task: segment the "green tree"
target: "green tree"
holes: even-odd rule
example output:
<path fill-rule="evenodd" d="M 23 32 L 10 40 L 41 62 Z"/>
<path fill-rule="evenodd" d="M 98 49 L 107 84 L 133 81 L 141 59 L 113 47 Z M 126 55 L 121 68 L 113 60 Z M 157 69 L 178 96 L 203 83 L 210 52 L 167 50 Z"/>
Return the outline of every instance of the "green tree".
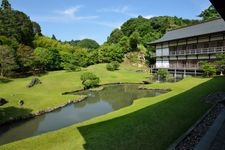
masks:
<path fill-rule="evenodd" d="M 5 36 L 0 36 L 0 45 L 7 45 L 13 48 L 13 49 L 17 49 L 19 45 L 19 43 L 14 39 L 9 38 Z"/>
<path fill-rule="evenodd" d="M 77 44 L 78 47 L 90 49 L 95 49 L 99 48 L 99 44 L 94 40 L 90 39 L 82 39 L 84 40 L 80 40 Z"/>
<path fill-rule="evenodd" d="M 88 56 L 87 60 L 88 59 L 87 65 L 90 66 L 88 65 L 93 65 L 98 63 L 99 61 L 99 59 L 98 50 L 94 50 L 89 52 L 87 58 Z"/>
<path fill-rule="evenodd" d="M 123 49 L 117 44 L 107 44 L 107 43 L 103 45 L 98 49 L 98 58 L 100 63 L 108 63 L 114 61 L 122 62 L 124 55 Z"/>
<path fill-rule="evenodd" d="M 94 74 L 90 72 L 86 72 L 82 74 L 80 78 L 82 82 L 82 84 L 83 84 L 85 89 L 93 88 L 94 87 L 99 86 L 97 85 L 101 82 L 100 81 L 99 77 L 98 77 Z"/>
<path fill-rule="evenodd" d="M 121 47 L 123 52 L 125 53 L 130 52 L 131 48 L 130 46 L 129 39 L 127 36 L 125 36 L 121 38 L 119 42 L 119 46 Z"/>
<path fill-rule="evenodd" d="M 131 49 L 133 50 L 131 51 L 137 51 L 137 47 L 140 42 L 141 44 L 141 39 L 139 33 L 136 31 L 132 33 L 129 40 Z"/>
<path fill-rule="evenodd" d="M 106 66 L 106 69 L 109 71 L 113 71 L 118 70 L 119 66 L 120 66 L 119 62 L 115 61 L 114 61 L 110 63 L 109 62 Z"/>
<path fill-rule="evenodd" d="M 221 73 L 225 73 L 225 54 L 219 54 L 216 56 L 217 60 L 215 63 L 217 70 L 221 72 Z"/>
<path fill-rule="evenodd" d="M 132 18 L 127 21 L 121 26 L 121 30 L 125 36 L 130 37 L 133 32 L 136 31 L 140 34 L 141 38 L 142 37 L 148 33 L 152 31 L 152 27 L 151 27 L 149 19 L 144 18 L 141 16 L 136 17 L 138 18 Z"/>
<path fill-rule="evenodd" d="M 8 46 L 2 45 L 0 45 L 0 75 L 3 76 L 8 76 L 10 72 L 11 72 L 18 67 L 16 63 L 15 50 Z"/>
<path fill-rule="evenodd" d="M 160 69 L 157 71 L 157 75 L 160 76 L 161 79 L 165 80 L 169 74 L 168 70 L 166 69 Z"/>
<path fill-rule="evenodd" d="M 124 36 L 123 32 L 119 29 L 114 29 L 116 30 L 113 30 L 109 37 L 108 36 L 107 42 L 113 44 L 111 43 L 116 44 L 124 37 Z"/>
<path fill-rule="evenodd" d="M 56 40 L 57 40 L 56 36 L 53 34 L 51 38 L 51 39 Z"/>
<path fill-rule="evenodd" d="M 34 38 L 33 27 L 32 23 L 30 19 L 27 15 L 22 12 L 14 10 L 12 10 L 10 11 L 2 9 L 4 10 L 0 10 L 0 35 L 5 36 L 12 39 L 16 39 L 19 43 L 22 43 L 30 46 Z"/>
<path fill-rule="evenodd" d="M 63 43 L 56 40 L 51 39 L 50 37 L 44 36 L 40 36 L 36 35 L 34 40 L 33 43 L 34 47 L 37 48 L 37 47 L 50 48 L 52 47 L 57 49 L 61 51 L 73 52 L 74 51 L 74 47 L 69 44 Z"/>
<path fill-rule="evenodd" d="M 47 70 L 51 70 L 60 69 L 61 59 L 59 53 L 59 51 L 57 49 L 53 48 L 41 48 L 39 47 L 35 49 L 34 54 L 34 64 L 35 68 L 42 70 L 42 71 Z"/>
<path fill-rule="evenodd" d="M 80 70 L 79 63 L 75 56 L 71 53 L 67 52 L 63 52 L 61 55 L 62 62 L 61 63 L 62 68 L 67 71 L 78 71 Z"/>
<path fill-rule="evenodd" d="M 11 5 L 8 0 L 2 0 L 1 9 L 6 10 L 11 10 Z"/>
<path fill-rule="evenodd" d="M 18 64 L 21 70 L 21 71 L 25 72 L 23 71 L 27 71 L 31 68 L 33 61 L 33 55 L 34 51 L 32 47 L 22 44 L 20 44 L 16 52 Z"/>
<path fill-rule="evenodd" d="M 72 54 L 74 55 L 74 59 L 76 59 L 78 63 L 78 66 L 85 67 L 88 65 L 88 50 L 84 48 L 80 48 L 76 49 L 76 51 Z"/>
<path fill-rule="evenodd" d="M 201 12 L 201 14 L 197 15 L 200 17 L 204 20 L 208 20 L 213 19 L 221 17 L 220 16 L 216 9 L 215 9 L 213 5 L 210 5 L 207 9 Z"/>
<path fill-rule="evenodd" d="M 42 35 L 41 30 L 41 29 L 40 25 L 36 22 L 32 21 L 34 22 L 32 22 L 33 30 L 34 35 Z"/>
<path fill-rule="evenodd" d="M 91 39 L 85 39 L 81 40 L 72 40 L 64 43 L 68 43 L 75 47 L 77 47 L 89 49 L 96 49 L 100 47 L 100 46 L 95 40 Z"/>
<path fill-rule="evenodd" d="M 216 68 L 215 65 L 209 62 L 203 61 L 204 62 L 200 62 L 200 66 L 204 73 L 204 76 L 209 77 L 213 76 L 216 72 Z"/>

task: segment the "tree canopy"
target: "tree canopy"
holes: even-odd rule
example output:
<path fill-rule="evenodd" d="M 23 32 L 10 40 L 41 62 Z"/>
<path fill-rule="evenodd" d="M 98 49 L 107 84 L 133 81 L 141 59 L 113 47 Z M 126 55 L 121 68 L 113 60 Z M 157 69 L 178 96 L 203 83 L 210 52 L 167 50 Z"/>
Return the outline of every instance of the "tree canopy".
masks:
<path fill-rule="evenodd" d="M 2 47 L 0 44 L 0 74 L 1 76 L 5 76 L 9 74 L 12 71 L 17 68 L 17 66 L 15 56 L 15 50 L 8 46 L 3 45 Z"/>
<path fill-rule="evenodd" d="M 0 13 L 0 35 L 2 35 L 16 40 L 21 43 L 28 44 L 28 45 L 31 44 L 34 37 L 33 27 L 32 22 L 28 16 L 22 12 L 14 10 L 11 9 L 11 5 L 10 4 L 7 0 L 3 0 L 2 3 Z"/>
<path fill-rule="evenodd" d="M 65 43 L 68 43 L 76 47 L 78 47 L 90 49 L 96 49 L 100 47 L 100 46 L 95 40 L 91 39 L 85 39 L 81 40 L 74 40 L 76 41 L 73 40 Z"/>
<path fill-rule="evenodd" d="M 11 10 L 11 5 L 8 0 L 2 0 L 1 9 L 6 10 Z"/>
<path fill-rule="evenodd" d="M 210 6 L 205 10 L 200 13 L 202 14 L 199 14 L 199 18 L 200 17 L 204 20 L 208 20 L 213 19 L 221 17 L 220 16 L 216 9 L 215 9 L 213 5 Z"/>
<path fill-rule="evenodd" d="M 99 63 L 109 63 L 114 61 L 121 62 L 125 59 L 123 58 L 131 53 L 141 53 L 143 60 L 150 64 L 156 61 L 151 57 L 154 50 L 154 48 L 148 46 L 148 43 L 161 37 L 168 30 L 198 22 L 203 20 L 190 20 L 176 17 L 166 16 L 162 16 L 154 17 L 149 19 L 139 16 L 136 18 L 131 18 L 122 24 L 122 26 L 113 30 L 104 44 L 100 45 L 93 39 L 74 40 L 63 42 L 57 40 L 54 34 L 50 37 L 42 35 L 40 26 L 37 22 L 31 21 L 29 17 L 25 13 L 12 9 L 8 0 L 2 0 L 0 12 L 0 69 L 2 75 L 6 76 L 13 72 L 19 73 L 32 72 L 34 73 L 37 70 L 45 71 L 63 69 L 70 71 L 78 71 L 80 68 Z M 219 15 L 211 5 L 207 10 L 203 11 L 199 16 L 205 20 L 216 17 Z"/>

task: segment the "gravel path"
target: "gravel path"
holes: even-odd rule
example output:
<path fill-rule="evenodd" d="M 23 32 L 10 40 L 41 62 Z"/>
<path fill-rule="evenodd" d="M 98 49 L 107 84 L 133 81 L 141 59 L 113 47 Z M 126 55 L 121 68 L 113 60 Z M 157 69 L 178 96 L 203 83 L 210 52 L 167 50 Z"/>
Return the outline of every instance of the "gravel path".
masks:
<path fill-rule="evenodd" d="M 206 133 L 209 128 L 213 123 L 214 121 L 223 109 L 225 109 L 224 105 L 220 104 L 217 104 L 203 119 L 187 136 L 176 145 L 175 149 L 178 150 L 190 150 L 194 149 L 194 147 L 198 144 L 200 140 Z M 224 132 L 223 136 L 225 136 L 225 124 L 224 127 Z M 224 139 L 224 143 L 225 145 L 225 141 Z M 225 137 L 222 138 L 225 139 Z M 215 145 L 217 144 L 216 142 Z M 221 148 L 220 150 L 222 150 Z"/>
<path fill-rule="evenodd" d="M 225 150 L 225 121 L 222 126 L 216 136 L 216 137 L 211 145 L 211 146 L 209 150 Z"/>

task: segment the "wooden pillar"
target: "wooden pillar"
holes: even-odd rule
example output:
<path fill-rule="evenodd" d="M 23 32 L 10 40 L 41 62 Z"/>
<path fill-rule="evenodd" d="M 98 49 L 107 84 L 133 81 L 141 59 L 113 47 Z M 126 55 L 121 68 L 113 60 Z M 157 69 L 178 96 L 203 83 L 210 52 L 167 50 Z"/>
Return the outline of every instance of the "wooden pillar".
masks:
<path fill-rule="evenodd" d="M 186 75 L 186 67 L 184 70 L 184 75 L 183 75 L 185 79 Z"/>
<path fill-rule="evenodd" d="M 177 76 L 177 71 L 175 67 L 174 75 L 175 79 Z"/>

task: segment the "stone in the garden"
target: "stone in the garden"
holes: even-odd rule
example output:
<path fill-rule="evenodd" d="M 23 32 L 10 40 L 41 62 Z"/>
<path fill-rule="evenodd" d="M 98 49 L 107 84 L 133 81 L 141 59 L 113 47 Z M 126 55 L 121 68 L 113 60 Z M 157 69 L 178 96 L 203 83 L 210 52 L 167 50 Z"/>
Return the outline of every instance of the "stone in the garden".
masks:
<path fill-rule="evenodd" d="M 8 103 L 4 98 L 0 98 L 0 106 L 4 105 L 4 104 Z"/>
<path fill-rule="evenodd" d="M 33 78 L 29 84 L 26 86 L 29 88 L 33 87 L 34 85 L 41 84 L 41 81 L 37 78 Z"/>

